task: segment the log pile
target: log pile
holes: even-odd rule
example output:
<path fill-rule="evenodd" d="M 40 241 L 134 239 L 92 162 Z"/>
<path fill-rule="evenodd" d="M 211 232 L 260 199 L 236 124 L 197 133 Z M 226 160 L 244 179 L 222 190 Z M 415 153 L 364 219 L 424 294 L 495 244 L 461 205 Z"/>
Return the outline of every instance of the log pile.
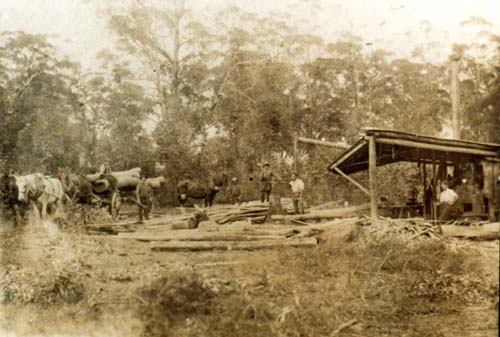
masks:
<path fill-rule="evenodd" d="M 132 169 L 124 171 L 117 171 L 111 172 L 111 175 L 117 179 L 120 177 L 133 177 L 139 179 L 140 179 L 141 170 L 140 166 Z M 86 176 L 89 181 L 92 182 L 98 181 L 102 173 L 96 173 L 94 174 L 90 174 Z"/>
<path fill-rule="evenodd" d="M 119 189 L 134 188 L 138 185 L 140 181 L 141 170 L 140 166 L 129 170 L 123 171 L 115 171 L 110 173 L 116 180 L 118 190 Z M 88 180 L 92 183 L 95 193 L 101 193 L 110 190 L 110 182 L 106 179 L 101 179 L 101 173 L 96 173 L 94 174 L 90 174 L 86 176 Z M 158 188 L 165 182 L 165 178 L 161 176 L 158 177 L 146 179 L 146 182 L 154 189 Z"/>

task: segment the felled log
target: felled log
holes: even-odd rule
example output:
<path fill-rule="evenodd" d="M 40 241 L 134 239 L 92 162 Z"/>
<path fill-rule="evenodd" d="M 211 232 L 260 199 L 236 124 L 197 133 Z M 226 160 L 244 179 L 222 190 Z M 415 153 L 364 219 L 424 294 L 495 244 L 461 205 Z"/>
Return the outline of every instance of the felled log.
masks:
<path fill-rule="evenodd" d="M 323 219 L 342 218 L 351 216 L 359 212 L 365 211 L 370 209 L 370 204 L 367 203 L 362 205 L 335 209 L 316 211 L 311 212 L 306 214 L 292 215 L 275 215 L 271 216 L 271 220 L 277 221 L 296 220 L 302 220 Z"/>
<path fill-rule="evenodd" d="M 270 249 L 290 247 L 313 247 L 317 245 L 317 241 L 316 238 L 304 238 L 300 239 L 269 240 L 265 241 L 250 241 L 246 242 L 232 241 L 197 242 L 181 241 L 174 241 L 156 245 L 150 249 L 154 252 L 185 251 L 200 251 L 223 250 L 250 250 Z"/>
<path fill-rule="evenodd" d="M 116 176 L 117 184 L 117 188 L 135 187 L 139 184 L 140 180 L 140 179 L 133 176 L 118 176 L 117 178 Z M 111 185 L 107 179 L 98 179 L 100 180 L 96 180 L 93 184 L 93 188 L 96 193 L 100 193 L 111 190 Z"/>
<path fill-rule="evenodd" d="M 129 170 L 123 171 L 115 171 L 110 173 L 116 178 L 124 176 L 132 176 L 140 179 L 141 169 L 140 167 L 136 167 Z"/>
<path fill-rule="evenodd" d="M 116 236 L 117 239 L 124 239 L 148 242 L 161 241 L 195 241 L 199 242 L 208 241 L 212 242 L 217 241 L 251 241 L 274 240 L 283 240 L 287 238 L 283 235 L 247 235 L 240 233 L 207 232 L 203 233 L 195 232 L 191 231 L 188 235 L 180 236 L 172 235 L 167 233 L 154 235 L 152 234 L 144 234 L 126 233 Z"/>
<path fill-rule="evenodd" d="M 111 189 L 111 185 L 109 181 L 106 179 L 100 179 L 93 182 L 93 190 L 97 193 L 101 193 L 107 191 Z"/>
<path fill-rule="evenodd" d="M 465 226 L 449 225 L 442 225 L 441 227 L 442 235 L 446 237 L 457 237 L 474 239 L 481 240 L 495 240 L 500 238 L 500 223 L 496 222 L 497 223 L 491 223 L 480 225 Z"/>
<path fill-rule="evenodd" d="M 158 188 L 162 185 L 161 184 L 166 182 L 166 179 L 162 176 L 158 176 L 160 177 L 150 178 L 146 179 L 147 184 L 152 188 Z"/>
<path fill-rule="evenodd" d="M 119 171 L 111 172 L 111 175 L 115 177 L 116 178 L 123 176 L 129 176 L 134 177 L 139 179 L 140 177 L 141 169 L 142 168 L 139 167 L 124 171 Z M 98 173 L 86 175 L 87 179 L 92 182 L 98 181 L 100 177 L 102 173 L 103 172 L 98 172 Z"/>
<path fill-rule="evenodd" d="M 116 177 L 117 181 L 117 186 L 118 188 L 131 187 L 136 187 L 140 182 L 140 177 L 122 175 Z"/>

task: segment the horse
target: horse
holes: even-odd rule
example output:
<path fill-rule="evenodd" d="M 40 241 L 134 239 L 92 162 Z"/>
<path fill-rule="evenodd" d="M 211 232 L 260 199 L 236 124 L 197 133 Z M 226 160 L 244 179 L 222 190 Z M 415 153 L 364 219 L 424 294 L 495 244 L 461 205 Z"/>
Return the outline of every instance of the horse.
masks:
<path fill-rule="evenodd" d="M 32 204 L 36 213 L 40 211 L 42 219 L 48 219 L 48 207 L 55 206 L 55 214 L 62 207 L 62 203 L 65 194 L 61 183 L 59 179 L 45 176 L 39 173 L 23 176 L 15 176 L 16 184 L 18 188 L 18 199 L 20 203 Z M 40 206 L 41 210 L 39 210 L 37 206 Z"/>
<path fill-rule="evenodd" d="M 224 172 L 220 172 L 209 179 L 206 183 L 198 181 L 193 181 L 188 179 L 184 180 L 178 183 L 176 188 L 179 202 L 182 207 L 189 198 L 194 199 L 204 199 L 204 207 L 211 207 L 213 204 L 216 195 L 223 186 L 227 184 L 227 176 Z"/>

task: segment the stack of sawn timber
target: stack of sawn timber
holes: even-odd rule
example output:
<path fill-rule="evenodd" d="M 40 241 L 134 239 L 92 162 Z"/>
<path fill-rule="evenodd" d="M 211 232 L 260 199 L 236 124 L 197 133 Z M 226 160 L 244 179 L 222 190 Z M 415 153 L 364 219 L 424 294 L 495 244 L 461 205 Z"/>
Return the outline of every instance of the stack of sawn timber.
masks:
<path fill-rule="evenodd" d="M 291 222 L 297 224 L 303 224 L 303 221 L 314 220 L 320 220 L 351 217 L 369 210 L 369 204 L 365 204 L 357 206 L 339 208 L 323 210 L 312 210 L 304 214 L 293 214 L 294 212 L 292 199 L 288 198 L 281 198 L 281 207 L 285 214 L 273 215 L 269 218 L 274 221 L 283 221 L 286 223 Z M 269 211 L 269 205 L 256 201 L 242 204 L 238 206 L 224 205 L 208 209 L 207 214 L 210 219 L 220 224 L 225 224 L 237 221 L 250 219 L 254 223 L 261 223 L 265 221 Z"/>
<path fill-rule="evenodd" d="M 207 214 L 211 220 L 216 222 L 219 224 L 227 224 L 233 222 L 245 220 L 251 220 L 252 223 L 262 223 L 264 222 L 269 210 L 269 205 L 256 201 L 249 202 L 236 206 L 228 205 L 211 208 L 207 212 Z M 291 199 L 283 198 L 281 201 L 281 205 L 286 212 L 293 212 L 293 205 Z"/>

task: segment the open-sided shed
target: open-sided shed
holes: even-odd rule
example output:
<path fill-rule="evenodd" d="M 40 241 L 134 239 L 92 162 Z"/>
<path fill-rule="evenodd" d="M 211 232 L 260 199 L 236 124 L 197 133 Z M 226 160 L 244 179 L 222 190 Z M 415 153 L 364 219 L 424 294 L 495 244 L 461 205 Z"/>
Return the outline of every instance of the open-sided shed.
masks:
<path fill-rule="evenodd" d="M 490 200 L 490 218 L 494 216 L 494 207 L 498 207 L 497 203 L 498 195 L 497 177 L 500 173 L 500 144 L 491 144 L 460 140 L 455 140 L 432 137 L 396 131 L 379 129 L 366 129 L 360 140 L 344 152 L 333 162 L 328 167 L 328 171 L 342 176 L 351 182 L 370 196 L 371 204 L 371 216 L 376 218 L 378 200 L 376 167 L 398 162 L 415 162 L 423 171 L 424 187 L 426 183 L 426 177 L 430 175 L 429 183 L 436 187 L 438 181 L 445 178 L 442 173 L 447 171 L 448 167 L 461 167 L 465 164 L 469 163 L 475 167 L 482 169 L 481 175 L 484 181 L 483 186 L 484 195 Z M 365 170 L 369 170 L 369 185 L 368 187 L 348 175 Z"/>

